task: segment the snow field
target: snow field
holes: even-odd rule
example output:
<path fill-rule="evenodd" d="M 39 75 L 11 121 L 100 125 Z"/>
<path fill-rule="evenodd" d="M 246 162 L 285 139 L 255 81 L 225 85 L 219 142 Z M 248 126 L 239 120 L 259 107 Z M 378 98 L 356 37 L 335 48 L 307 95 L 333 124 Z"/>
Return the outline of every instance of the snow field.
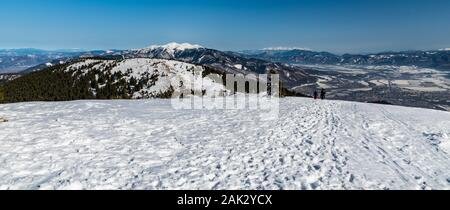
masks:
<path fill-rule="evenodd" d="M 280 101 L 279 119 L 266 120 L 261 117 L 260 110 L 209 110 L 205 109 L 177 110 L 172 108 L 170 100 L 154 100 L 80 101 L 45 103 L 39 102 L 0 105 L 0 116 L 10 120 L 0 124 L 0 189 L 450 189 L 450 113 L 432 110 L 336 101 L 317 101 L 300 98 L 285 98 Z"/>

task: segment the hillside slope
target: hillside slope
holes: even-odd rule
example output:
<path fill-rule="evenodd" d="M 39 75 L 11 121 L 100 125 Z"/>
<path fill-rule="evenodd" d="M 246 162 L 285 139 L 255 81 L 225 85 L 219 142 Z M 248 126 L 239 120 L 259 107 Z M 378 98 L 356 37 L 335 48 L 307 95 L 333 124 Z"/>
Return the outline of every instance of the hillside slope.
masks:
<path fill-rule="evenodd" d="M 90 58 L 88 59 L 82 59 L 69 63 L 50 67 L 43 70 L 28 74 L 8 82 L 1 87 L 4 97 L 4 102 L 43 101 L 58 101 L 88 99 L 120 99 L 163 98 L 167 98 L 173 95 L 187 92 L 191 92 L 207 95 L 217 95 L 223 93 L 226 89 L 220 84 L 206 76 L 217 73 L 212 68 L 175 61 L 158 59 L 140 58 L 117 60 L 112 60 L 97 58 Z"/>
<path fill-rule="evenodd" d="M 0 189 L 450 189 L 450 112 L 391 106 L 335 101 L 317 101 L 299 98 L 283 98 L 281 102 L 279 120 L 266 121 L 257 110 L 173 110 L 170 105 L 170 100 L 104 101 L 84 101 L 41 103 L 25 103 L 0 105 L 0 117 L 6 118 L 9 122 L 0 123 L 0 160 L 2 164 L 0 171 Z"/>

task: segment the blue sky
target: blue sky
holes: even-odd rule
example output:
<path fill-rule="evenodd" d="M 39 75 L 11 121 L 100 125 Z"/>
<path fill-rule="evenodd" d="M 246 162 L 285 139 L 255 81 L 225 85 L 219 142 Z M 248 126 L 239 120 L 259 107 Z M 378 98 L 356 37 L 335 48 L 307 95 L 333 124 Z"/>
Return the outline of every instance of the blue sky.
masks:
<path fill-rule="evenodd" d="M 21 48 L 28 47 L 48 49 L 76 48 L 89 49 L 120 49 L 139 48 L 154 44 L 161 44 L 169 42 L 188 42 L 222 50 L 258 49 L 277 46 L 302 47 L 339 53 L 348 52 L 352 53 L 394 50 L 437 49 L 450 47 L 450 1 L 446 0 L 265 0 L 110 0 L 2 0 L 0 4 L 0 48 Z"/>

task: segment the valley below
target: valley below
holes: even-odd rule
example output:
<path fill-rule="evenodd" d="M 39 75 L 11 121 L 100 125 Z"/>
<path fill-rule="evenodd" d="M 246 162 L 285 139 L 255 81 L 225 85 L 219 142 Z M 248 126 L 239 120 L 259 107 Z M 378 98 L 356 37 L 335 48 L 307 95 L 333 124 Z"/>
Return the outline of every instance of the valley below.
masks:
<path fill-rule="evenodd" d="M 328 93 L 328 98 L 332 99 L 354 101 L 400 105 L 405 106 L 418 107 L 450 111 L 450 71 L 439 70 L 428 68 L 422 68 L 414 66 L 371 66 L 349 65 L 295 65 L 302 68 L 310 75 L 317 78 L 317 82 L 292 87 L 293 90 L 306 94 L 310 94 L 315 90 L 325 89 Z"/>

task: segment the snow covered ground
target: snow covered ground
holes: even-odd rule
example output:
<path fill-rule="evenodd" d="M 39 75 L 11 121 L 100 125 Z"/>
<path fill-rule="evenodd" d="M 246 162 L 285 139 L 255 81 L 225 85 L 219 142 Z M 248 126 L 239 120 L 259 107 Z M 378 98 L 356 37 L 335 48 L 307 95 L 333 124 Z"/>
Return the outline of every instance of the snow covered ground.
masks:
<path fill-rule="evenodd" d="M 262 121 L 256 110 L 175 110 L 170 107 L 170 100 L 97 101 L 82 101 L 45 103 L 41 102 L 0 105 L 0 117 L 6 118 L 9 122 L 0 122 L 0 189 L 450 189 L 450 113 L 432 110 L 336 101 L 317 101 L 299 98 L 286 98 L 281 100 L 279 120 Z"/>
<path fill-rule="evenodd" d="M 205 77 L 202 72 L 206 71 L 204 67 L 182 62 L 170 60 L 141 58 L 129 59 L 120 61 L 93 59 L 82 60 L 71 65 L 63 70 L 66 72 L 80 73 L 85 76 L 89 71 L 97 71 L 106 72 L 110 67 L 109 73 L 115 74 L 120 72 L 123 77 L 115 79 L 114 84 L 124 79 L 128 84 L 133 79 L 140 81 L 145 78 L 150 81 L 145 82 L 141 90 L 137 91 L 132 94 L 132 98 L 136 99 L 147 98 L 153 98 L 164 93 L 174 91 L 173 95 L 179 95 L 189 93 L 194 90 L 196 94 L 202 94 L 210 96 L 219 96 L 227 93 L 221 78 L 218 74 L 209 74 Z M 98 82 L 99 75 L 96 73 L 96 82 Z M 98 85 L 105 86 L 106 82 Z M 97 90 L 93 90 L 94 95 Z"/>

